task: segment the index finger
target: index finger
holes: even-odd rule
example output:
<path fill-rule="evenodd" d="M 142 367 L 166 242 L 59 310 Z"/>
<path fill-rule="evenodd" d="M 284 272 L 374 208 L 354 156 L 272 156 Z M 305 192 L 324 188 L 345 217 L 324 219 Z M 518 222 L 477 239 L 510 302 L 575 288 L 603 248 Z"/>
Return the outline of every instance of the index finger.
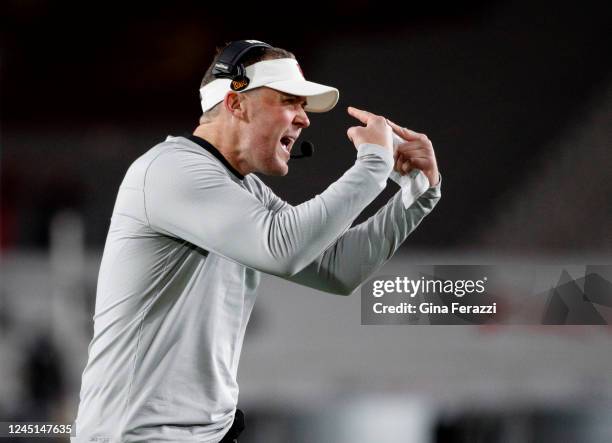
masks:
<path fill-rule="evenodd" d="M 364 110 L 349 106 L 347 110 L 349 114 L 350 115 L 355 118 L 359 120 L 364 124 L 368 124 L 369 119 L 375 116 L 375 114 L 369 112 Z"/>
<path fill-rule="evenodd" d="M 387 118 L 387 122 L 391 127 L 394 133 L 406 140 L 418 138 L 420 134 L 407 128 L 402 127 L 393 122 L 388 119 Z"/>

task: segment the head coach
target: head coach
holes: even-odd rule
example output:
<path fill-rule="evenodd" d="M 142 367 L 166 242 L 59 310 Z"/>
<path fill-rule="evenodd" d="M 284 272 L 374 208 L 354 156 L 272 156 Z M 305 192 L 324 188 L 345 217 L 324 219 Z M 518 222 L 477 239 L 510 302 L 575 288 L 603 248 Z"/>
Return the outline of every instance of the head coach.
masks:
<path fill-rule="evenodd" d="M 302 131 L 310 126 L 308 112 L 328 112 L 338 103 L 338 90 L 306 80 L 292 53 L 255 40 L 233 41 L 218 53 L 202 81 L 200 95 L 203 113 L 193 134 L 185 137 L 169 136 L 130 165 L 117 194 L 99 273 L 94 318 L 94 331 L 83 376 L 73 442 L 234 442 L 242 428 L 242 414 L 237 408 L 239 390 L 236 378 L 243 339 L 262 272 L 334 294 L 348 295 L 387 261 L 440 199 L 440 179 L 432 145 L 426 136 L 397 125 L 383 117 L 353 108 L 347 111 L 363 124 L 349 128 L 347 134 L 357 151 L 354 165 L 319 195 L 295 207 L 278 198 L 254 173 L 281 176 L 287 174 L 292 150 Z M 397 193 L 373 216 L 361 224 L 350 227 L 359 214 L 386 186 L 389 177 L 401 185 Z"/>

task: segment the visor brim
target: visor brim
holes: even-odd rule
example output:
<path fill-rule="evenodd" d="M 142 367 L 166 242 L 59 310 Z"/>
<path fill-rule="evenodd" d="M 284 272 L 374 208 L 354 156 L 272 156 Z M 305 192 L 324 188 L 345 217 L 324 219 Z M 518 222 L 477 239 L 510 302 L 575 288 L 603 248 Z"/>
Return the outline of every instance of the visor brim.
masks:
<path fill-rule="evenodd" d="M 282 92 L 293 95 L 307 97 L 307 104 L 304 109 L 309 112 L 321 113 L 326 112 L 334 108 L 339 99 L 339 91 L 335 88 L 305 80 L 286 80 L 269 83 L 263 86 Z"/>

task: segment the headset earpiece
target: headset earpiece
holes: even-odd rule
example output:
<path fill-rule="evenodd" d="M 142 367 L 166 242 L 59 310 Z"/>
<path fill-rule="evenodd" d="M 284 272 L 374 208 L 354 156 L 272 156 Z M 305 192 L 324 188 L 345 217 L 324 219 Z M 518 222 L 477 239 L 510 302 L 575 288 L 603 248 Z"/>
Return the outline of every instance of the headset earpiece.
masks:
<path fill-rule="evenodd" d="M 256 40 L 239 40 L 232 42 L 223 50 L 214 66 L 212 74 L 216 78 L 228 78 L 232 80 L 231 86 L 232 90 L 237 91 L 245 89 L 251 80 L 246 76 L 246 71 L 244 66 L 240 61 L 246 54 L 256 48 L 268 48 L 272 45 Z"/>

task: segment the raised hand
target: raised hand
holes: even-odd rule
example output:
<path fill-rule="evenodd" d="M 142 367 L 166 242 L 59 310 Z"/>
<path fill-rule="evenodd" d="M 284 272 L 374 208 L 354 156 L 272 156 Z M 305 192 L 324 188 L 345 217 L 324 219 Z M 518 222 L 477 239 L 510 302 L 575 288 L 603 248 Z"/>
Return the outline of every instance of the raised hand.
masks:
<path fill-rule="evenodd" d="M 413 169 L 418 169 L 422 171 L 428 179 L 431 187 L 435 185 L 439 182 L 439 173 L 435 154 L 432 143 L 426 135 L 400 126 L 387 119 L 387 122 L 392 129 L 394 133 L 405 141 L 398 144 L 395 154 L 395 164 L 394 169 L 403 175 L 409 172 Z"/>
<path fill-rule="evenodd" d="M 379 145 L 390 150 L 393 150 L 393 143 L 392 130 L 384 117 L 376 115 L 372 113 L 354 108 L 349 106 L 348 113 L 367 126 L 356 126 L 350 127 L 347 131 L 347 135 L 356 148 L 363 143 L 370 143 Z"/>

